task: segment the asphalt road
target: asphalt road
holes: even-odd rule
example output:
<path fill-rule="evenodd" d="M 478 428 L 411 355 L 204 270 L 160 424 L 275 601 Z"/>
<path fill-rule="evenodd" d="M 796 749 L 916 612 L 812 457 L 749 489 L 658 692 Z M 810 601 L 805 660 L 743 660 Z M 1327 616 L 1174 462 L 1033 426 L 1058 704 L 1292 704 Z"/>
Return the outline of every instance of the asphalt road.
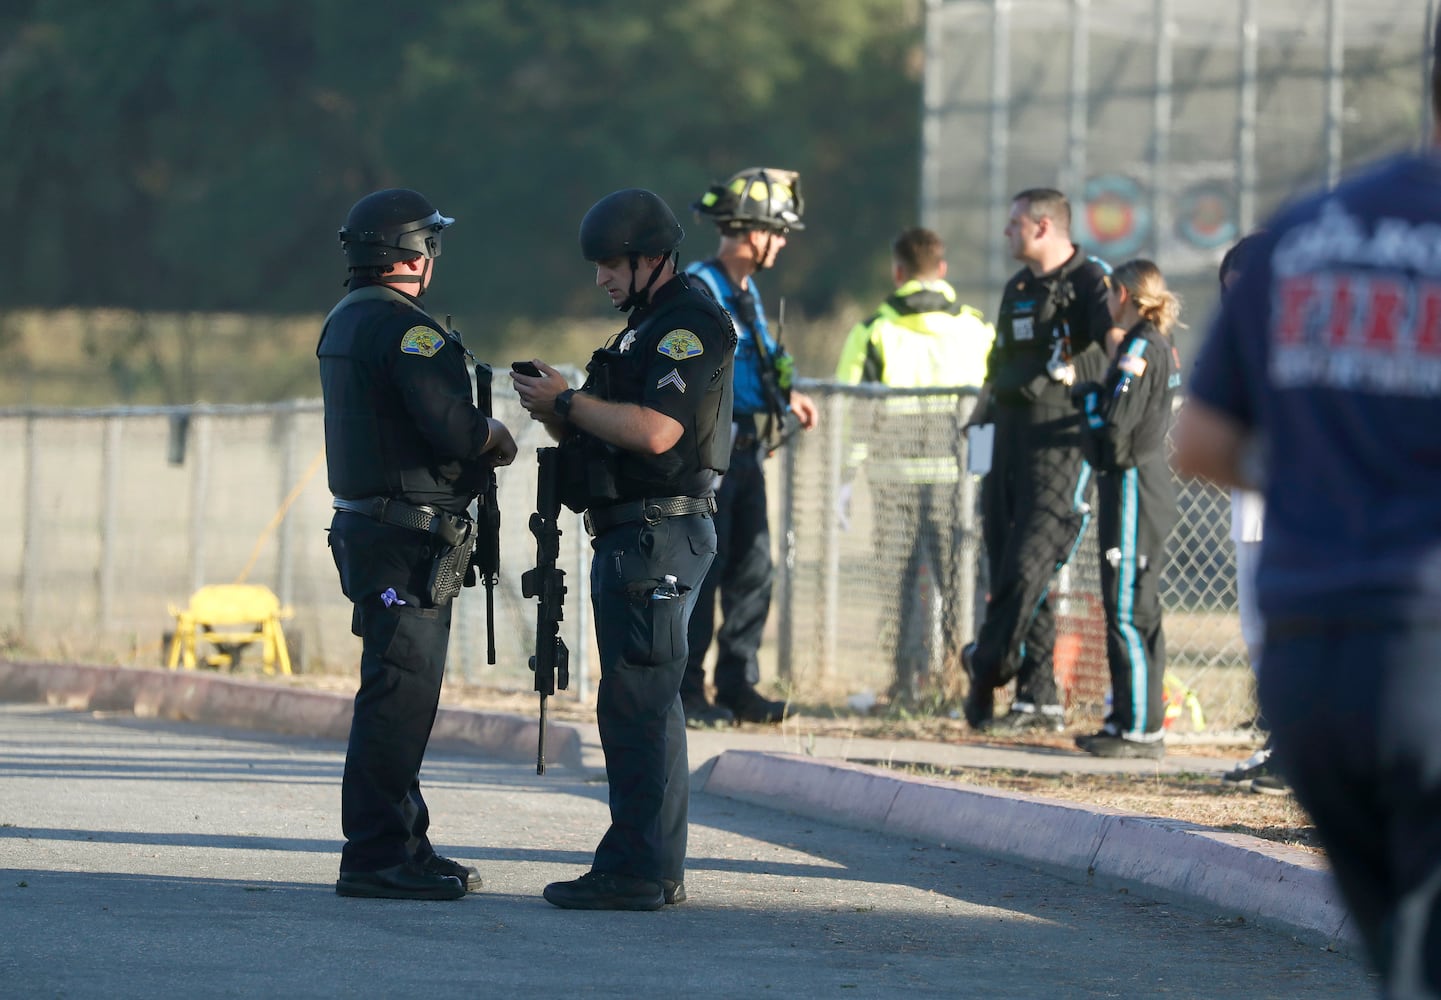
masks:
<path fill-rule="evenodd" d="M 1112 892 L 978 855 L 842 828 L 701 793 L 693 797 L 688 902 L 656 913 L 584 913 L 553 909 L 538 895 L 544 883 L 584 872 L 606 817 L 602 776 L 566 767 L 539 778 L 526 766 L 455 752 L 431 754 L 423 778 L 433 815 L 433 838 L 444 854 L 479 864 L 486 888 L 457 902 L 343 900 L 333 894 L 339 845 L 338 795 L 343 743 L 0 703 L 0 997 L 291 997 L 450 996 L 945 997 L 1366 997 L 1376 985 L 1354 956 L 1198 909 Z"/>

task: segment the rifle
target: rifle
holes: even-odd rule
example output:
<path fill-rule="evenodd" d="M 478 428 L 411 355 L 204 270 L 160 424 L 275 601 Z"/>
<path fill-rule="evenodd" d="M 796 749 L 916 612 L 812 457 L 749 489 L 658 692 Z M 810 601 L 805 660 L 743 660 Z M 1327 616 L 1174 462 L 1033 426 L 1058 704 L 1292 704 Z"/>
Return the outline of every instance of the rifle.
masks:
<path fill-rule="evenodd" d="M 487 664 L 496 664 L 494 613 L 494 592 L 498 583 L 500 555 L 500 512 L 498 502 L 496 470 L 492 467 L 487 472 L 483 489 L 477 498 L 477 542 L 471 561 L 486 591 Z M 476 361 L 475 368 L 478 410 L 488 418 L 493 417 L 492 386 L 494 370 L 488 365 Z"/>
<path fill-rule="evenodd" d="M 561 532 L 557 522 L 560 510 L 559 487 L 560 449 L 553 447 L 538 449 L 537 510 L 530 515 L 529 530 L 535 536 L 537 547 L 536 566 L 522 574 L 521 587 L 524 598 L 538 598 L 537 620 L 534 653 L 528 661 L 534 675 L 534 689 L 539 695 L 539 720 L 537 762 L 537 774 L 545 774 L 545 744 L 548 697 L 568 687 L 568 649 L 559 631 L 567 589 L 564 583 L 565 572 L 557 567 Z"/>

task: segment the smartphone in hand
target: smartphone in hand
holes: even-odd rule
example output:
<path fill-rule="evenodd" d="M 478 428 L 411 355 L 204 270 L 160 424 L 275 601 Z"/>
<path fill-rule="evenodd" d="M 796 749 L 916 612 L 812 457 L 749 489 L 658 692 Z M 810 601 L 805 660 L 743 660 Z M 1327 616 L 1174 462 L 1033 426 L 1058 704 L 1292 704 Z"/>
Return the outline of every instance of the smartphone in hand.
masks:
<path fill-rule="evenodd" d="M 544 374 L 537 368 L 533 362 L 526 360 L 512 362 L 511 367 L 514 372 L 531 377 L 540 377 Z"/>

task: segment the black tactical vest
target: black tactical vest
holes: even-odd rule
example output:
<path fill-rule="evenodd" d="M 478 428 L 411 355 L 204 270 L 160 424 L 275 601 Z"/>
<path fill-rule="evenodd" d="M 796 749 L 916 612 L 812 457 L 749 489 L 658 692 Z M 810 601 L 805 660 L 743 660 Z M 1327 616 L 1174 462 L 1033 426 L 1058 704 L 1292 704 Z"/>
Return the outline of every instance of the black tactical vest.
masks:
<path fill-rule="evenodd" d="M 696 415 L 694 426 L 685 428 L 675 447 L 658 456 L 625 451 L 577 431 L 562 444 L 569 487 L 562 490 L 566 504 L 574 509 L 657 496 L 709 496 L 716 472 L 724 472 L 729 464 L 733 384 L 733 358 L 736 336 L 729 317 L 710 295 L 689 285 L 682 273 L 671 279 L 681 286 L 657 302 L 632 314 L 633 325 L 591 356 L 582 390 L 607 401 L 639 404 L 644 400 L 645 382 L 661 338 L 674 328 L 673 315 L 681 310 L 700 311 L 721 333 L 728 355 Z"/>
<path fill-rule="evenodd" d="M 400 334 L 408 327 L 423 324 L 441 328 L 405 295 L 372 284 L 352 291 L 326 317 L 317 350 L 324 403 L 324 423 L 329 485 L 334 496 L 348 498 L 386 496 L 420 504 L 435 504 L 453 511 L 464 510 L 470 496 L 454 482 L 460 471 L 456 463 L 441 464 L 405 407 L 400 392 L 385 379 L 384 354 L 398 350 Z M 470 382 L 461 347 L 448 338 L 434 362 L 446 367 L 442 375 Z"/>

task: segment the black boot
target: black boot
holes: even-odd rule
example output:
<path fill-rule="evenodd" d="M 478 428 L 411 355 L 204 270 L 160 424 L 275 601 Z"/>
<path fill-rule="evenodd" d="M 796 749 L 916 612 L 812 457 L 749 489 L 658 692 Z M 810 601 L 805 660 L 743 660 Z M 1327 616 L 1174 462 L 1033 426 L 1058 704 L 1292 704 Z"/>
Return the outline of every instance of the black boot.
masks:
<path fill-rule="evenodd" d="M 350 897 L 428 900 L 448 900 L 464 897 L 466 890 L 465 885 L 457 878 L 446 875 L 431 874 L 412 861 L 373 872 L 342 872 L 336 884 L 336 894 Z"/>
<path fill-rule="evenodd" d="M 561 908 L 597 910 L 634 910 L 645 911 L 661 909 L 666 902 L 662 882 L 611 873 L 589 872 L 574 881 L 550 883 L 542 892 L 546 900 Z"/>

